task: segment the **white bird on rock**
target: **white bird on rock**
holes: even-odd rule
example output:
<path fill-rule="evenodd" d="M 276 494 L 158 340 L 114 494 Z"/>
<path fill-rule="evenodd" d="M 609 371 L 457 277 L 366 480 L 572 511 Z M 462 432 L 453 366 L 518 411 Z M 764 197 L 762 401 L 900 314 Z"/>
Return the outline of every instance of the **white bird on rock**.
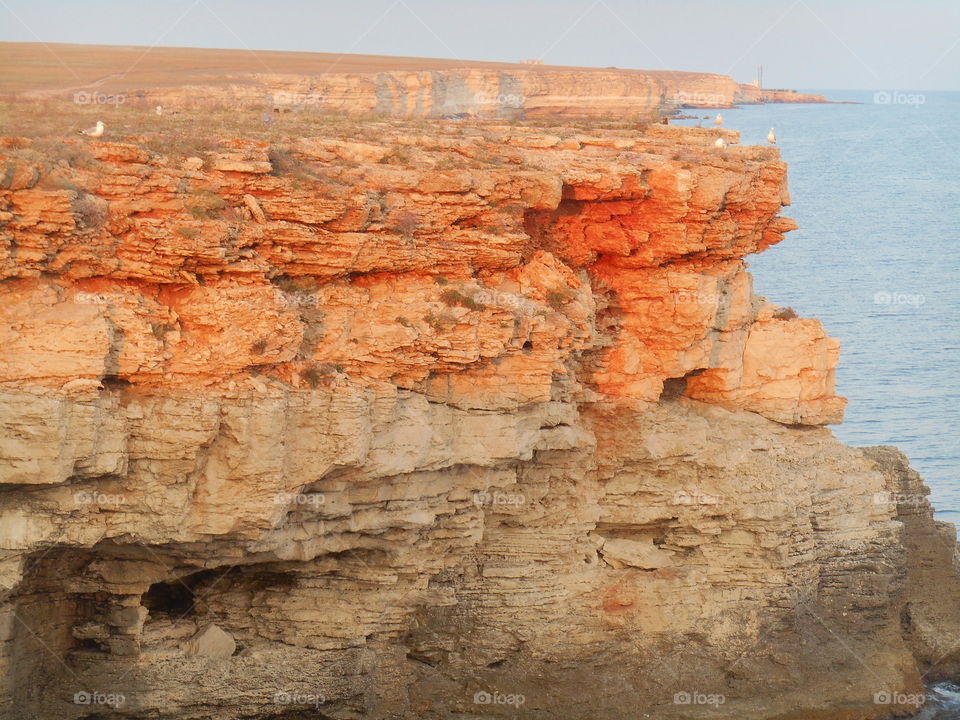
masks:
<path fill-rule="evenodd" d="M 88 128 L 80 131 L 80 133 L 89 137 L 97 138 L 102 136 L 104 131 L 104 126 L 103 122 L 98 120 L 95 127 Z"/>
<path fill-rule="evenodd" d="M 777 140 L 776 136 L 774 132 L 774 128 L 770 128 L 770 129 L 766 137 L 767 142 L 771 144 L 776 144 Z"/>
<path fill-rule="evenodd" d="M 715 118 L 714 121 L 714 125 L 718 126 L 722 125 L 724 121 L 722 115 L 718 113 Z"/>
<path fill-rule="evenodd" d="M 163 109 L 161 105 L 157 105 L 155 109 L 155 114 L 159 116 L 163 115 Z"/>
<path fill-rule="evenodd" d="M 727 147 L 728 143 L 721 137 L 715 140 L 714 146 L 719 149 L 723 149 Z"/>

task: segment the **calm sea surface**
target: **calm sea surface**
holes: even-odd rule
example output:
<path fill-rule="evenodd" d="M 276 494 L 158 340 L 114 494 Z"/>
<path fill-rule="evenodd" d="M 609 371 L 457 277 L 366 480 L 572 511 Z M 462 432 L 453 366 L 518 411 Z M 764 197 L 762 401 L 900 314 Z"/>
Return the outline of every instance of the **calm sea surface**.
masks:
<path fill-rule="evenodd" d="M 784 212 L 798 221 L 801 229 L 788 234 L 784 242 L 749 260 L 755 279 L 755 291 L 777 304 L 792 306 L 800 315 L 820 318 L 831 335 L 843 342 L 837 382 L 839 393 L 850 399 L 844 423 L 832 428 L 844 443 L 858 445 L 893 444 L 900 448 L 929 484 L 939 519 L 960 523 L 960 92 L 889 92 L 875 97 L 875 91 L 824 91 L 828 99 L 854 101 L 862 104 L 750 106 L 723 112 L 726 127 L 742 131 L 742 144 L 762 144 L 770 126 L 775 128 L 783 159 L 788 162 L 792 206 Z"/>

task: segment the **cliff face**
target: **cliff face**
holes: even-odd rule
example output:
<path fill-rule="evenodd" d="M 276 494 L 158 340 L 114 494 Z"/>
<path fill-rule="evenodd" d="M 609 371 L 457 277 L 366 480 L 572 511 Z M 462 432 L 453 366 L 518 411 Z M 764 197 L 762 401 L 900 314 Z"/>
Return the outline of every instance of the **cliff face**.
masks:
<path fill-rule="evenodd" d="M 739 85 L 727 76 L 704 73 L 662 72 L 610 69 L 537 68 L 529 69 L 464 68 L 436 70 L 384 70 L 380 72 L 299 74 L 261 73 L 238 74 L 217 85 L 156 86 L 138 89 L 136 100 L 171 108 L 219 103 L 230 106 L 271 107 L 283 112 L 321 110 L 361 114 L 368 113 L 405 117 L 432 117 L 466 115 L 491 119 L 570 117 L 608 119 L 649 118 L 665 108 L 680 104 L 696 107 L 730 107 L 740 95 Z"/>
<path fill-rule="evenodd" d="M 778 215 L 788 201 L 785 167 L 774 148 L 712 147 L 717 131 L 656 126 L 632 135 L 495 126 L 431 130 L 383 122 L 363 136 L 310 136 L 285 149 L 236 138 L 197 158 L 147 150 L 144 142 L 89 142 L 87 162 L 49 166 L 42 143 L 4 139 L 0 199 L 0 468 L 2 509 L 4 717 L 292 718 L 305 709 L 336 718 L 527 717 L 531 718 L 878 717 L 909 706 L 923 669 L 948 667 L 957 651 L 942 640 L 958 623 L 944 608 L 957 582 L 949 556 L 930 547 L 931 537 L 953 542 L 922 505 L 899 503 L 890 493 L 921 492 L 918 478 L 894 455 L 846 448 L 821 425 L 840 421 L 844 402 L 832 388 L 839 347 L 815 320 L 796 318 L 753 294 L 743 258 L 780 241 L 794 223 Z M 909 569 L 909 558 L 924 557 L 928 576 Z M 923 597 L 935 577 L 943 602 Z M 899 693 L 893 705 L 874 702 L 883 693 Z"/>
<path fill-rule="evenodd" d="M 712 73 L 573 67 L 363 55 L 175 48 L 154 48 L 0 43 L 0 91 L 0 95 L 31 99 L 69 99 L 78 105 L 152 108 L 161 104 L 168 113 L 187 108 L 220 106 L 233 112 L 264 111 L 399 116 L 413 119 L 463 115 L 488 119 L 596 118 L 605 121 L 643 119 L 681 107 L 730 107 L 737 103 L 778 102 L 824 102 L 823 97 L 783 91 L 758 90 L 754 85 L 739 85 L 731 77 Z"/>
<path fill-rule="evenodd" d="M 303 74 L 255 73 L 234 76 L 229 84 L 213 85 L 160 86 L 138 89 L 134 100 L 173 108 L 218 103 L 231 106 L 261 106 L 266 104 L 280 111 L 322 110 L 363 114 L 368 113 L 405 117 L 435 117 L 465 115 L 484 118 L 549 118 L 644 119 L 680 106 L 691 108 L 722 108 L 742 104 L 773 103 L 824 103 L 823 95 L 804 94 L 789 90 L 767 90 L 748 84 L 738 84 L 729 76 L 707 73 L 605 69 L 568 69 L 538 67 L 534 69 L 507 69 L 467 68 L 436 70 L 384 70 L 379 72 Z"/>

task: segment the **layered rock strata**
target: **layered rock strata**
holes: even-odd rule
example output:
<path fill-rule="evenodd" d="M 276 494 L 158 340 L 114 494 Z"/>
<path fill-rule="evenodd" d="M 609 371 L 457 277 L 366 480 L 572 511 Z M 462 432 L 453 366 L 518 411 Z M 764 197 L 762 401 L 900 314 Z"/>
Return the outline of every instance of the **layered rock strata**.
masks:
<path fill-rule="evenodd" d="M 782 103 L 824 103 L 825 97 L 786 90 L 761 90 L 752 85 L 738 84 L 728 76 L 705 73 L 603 69 L 504 69 L 462 68 L 426 71 L 386 70 L 374 73 L 326 73 L 317 75 L 257 74 L 235 77 L 230 84 L 213 87 L 197 86 L 138 88 L 135 97 L 142 102 L 178 107 L 215 103 L 253 107 L 265 105 L 279 112 L 320 110 L 405 117 L 440 117 L 461 116 L 507 119 L 573 118 L 618 119 L 645 119 L 680 108 L 729 108 L 737 104 Z"/>
<path fill-rule="evenodd" d="M 910 707 L 924 673 L 951 667 L 958 619 L 945 608 L 956 584 L 949 531 L 934 525 L 927 505 L 899 502 L 923 485 L 892 451 L 845 448 L 822 425 L 841 421 L 844 402 L 833 386 L 839 345 L 818 324 L 754 296 L 744 258 L 777 242 L 795 225 L 778 214 L 788 201 L 785 165 L 774 148 L 713 147 L 718 131 L 653 126 L 632 134 L 487 125 L 430 130 L 384 122 L 366 126 L 366 137 L 317 136 L 282 147 L 234 138 L 195 158 L 150 150 L 143 140 L 86 143 L 84 161 L 49 165 L 43 142 L 1 140 L 0 241 L 0 489 L 3 596 L 3 718 L 292 718 L 301 713 L 333 718 L 700 718 L 873 718 Z"/>
<path fill-rule="evenodd" d="M 680 108 L 730 107 L 738 103 L 783 102 L 824 102 L 824 97 L 738 84 L 728 76 L 714 73 L 573 67 L 363 55 L 260 51 L 255 52 L 188 48 L 147 48 L 19 43 L 0 43 L 0 66 L 10 71 L 0 81 L 0 95 L 37 99 L 64 98 L 81 105 L 141 107 L 151 110 L 159 104 L 169 113 L 186 108 L 220 106 L 237 111 L 317 112 L 428 118 L 462 116 L 496 119 L 568 117 L 604 120 L 644 119 Z"/>

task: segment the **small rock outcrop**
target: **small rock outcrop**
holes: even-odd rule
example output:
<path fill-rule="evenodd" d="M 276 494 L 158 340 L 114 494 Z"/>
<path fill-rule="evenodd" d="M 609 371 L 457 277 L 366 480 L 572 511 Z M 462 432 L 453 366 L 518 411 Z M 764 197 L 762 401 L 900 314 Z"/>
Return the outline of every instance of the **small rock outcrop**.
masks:
<path fill-rule="evenodd" d="M 189 640 L 180 646 L 185 655 L 217 659 L 232 657 L 236 649 L 236 644 L 232 636 L 214 624 L 209 624 L 199 631 Z"/>

